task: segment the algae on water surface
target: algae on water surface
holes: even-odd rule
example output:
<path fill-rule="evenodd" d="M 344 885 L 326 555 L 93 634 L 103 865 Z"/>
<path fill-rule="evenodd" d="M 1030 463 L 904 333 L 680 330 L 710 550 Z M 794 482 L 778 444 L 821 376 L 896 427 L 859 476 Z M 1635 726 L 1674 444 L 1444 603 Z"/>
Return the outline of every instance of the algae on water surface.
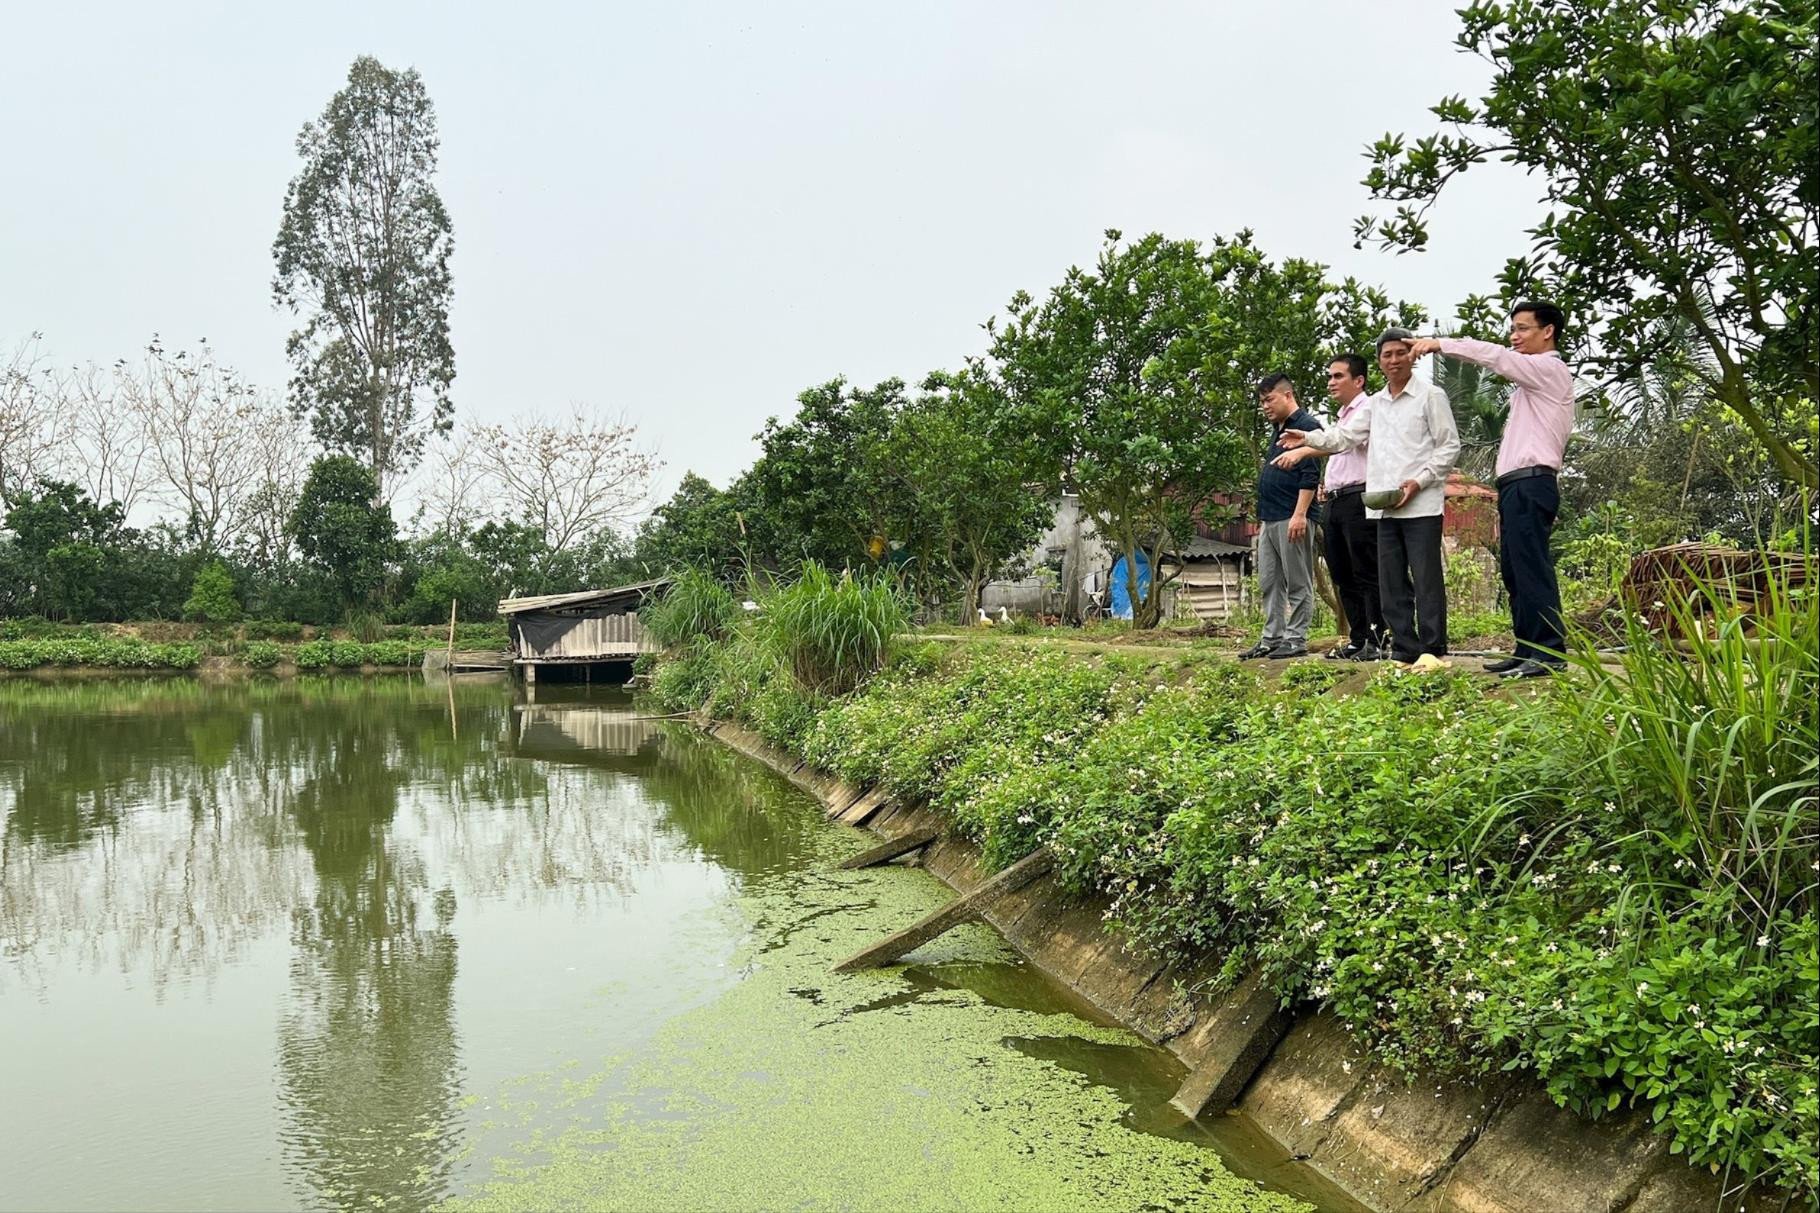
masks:
<path fill-rule="evenodd" d="M 1126 1031 L 1094 1024 L 1026 992 L 1004 996 L 992 980 L 1016 961 L 1002 940 L 983 927 L 962 928 L 921 950 L 912 969 L 834 975 L 833 961 L 936 905 L 947 894 L 929 876 L 892 869 L 847 873 L 832 867 L 857 839 L 831 830 L 808 868 L 746 881 L 735 897 L 750 926 L 742 980 L 712 1003 L 672 1021 L 637 1058 L 610 1061 L 588 1083 L 602 1095 L 589 1122 L 499 1158 L 493 1178 L 452 1207 L 467 1210 L 514 1209 L 1185 1209 L 1283 1213 L 1308 1206 L 1231 1175 L 1207 1145 L 1131 1128 L 1131 1110 L 1115 1088 L 1091 1080 L 1065 1059 L 1075 1045 L 1089 1052 L 1150 1049 Z"/>

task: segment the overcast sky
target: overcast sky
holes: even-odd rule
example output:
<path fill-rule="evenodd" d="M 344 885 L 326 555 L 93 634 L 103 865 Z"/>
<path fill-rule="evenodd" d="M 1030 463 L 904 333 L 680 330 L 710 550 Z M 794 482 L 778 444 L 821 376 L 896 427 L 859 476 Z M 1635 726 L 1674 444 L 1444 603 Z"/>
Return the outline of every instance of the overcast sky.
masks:
<path fill-rule="evenodd" d="M 453 219 L 457 414 L 486 420 L 583 401 L 625 411 L 662 453 L 665 490 L 691 467 L 723 484 L 750 462 L 765 417 L 792 411 L 797 391 L 838 374 L 863 383 L 951 366 L 984 346 L 980 326 L 1020 287 L 1039 293 L 1094 256 L 1105 228 L 1202 238 L 1250 226 L 1272 256 L 1309 256 L 1445 314 L 1468 292 L 1485 291 L 1538 212 L 1533 185 L 1500 164 L 1463 178 L 1436 218 L 1432 251 L 1418 258 L 1351 249 L 1351 220 L 1367 209 L 1361 149 L 1387 130 L 1432 130 L 1426 107 L 1450 92 L 1479 96 L 1488 68 L 1454 47 L 1456 0 L 1413 0 L 1386 10 L 1349 3 L 789 3 L 713 4 L 45 4 L 9 6 L 0 94 L 0 346 L 41 330 L 45 352 L 61 364 L 133 355 L 155 331 L 172 347 L 206 336 L 222 359 L 277 390 L 287 377 L 282 344 L 294 321 L 271 306 L 272 245 L 299 127 L 320 112 L 360 53 L 420 70 L 441 121 L 440 191 Z"/>

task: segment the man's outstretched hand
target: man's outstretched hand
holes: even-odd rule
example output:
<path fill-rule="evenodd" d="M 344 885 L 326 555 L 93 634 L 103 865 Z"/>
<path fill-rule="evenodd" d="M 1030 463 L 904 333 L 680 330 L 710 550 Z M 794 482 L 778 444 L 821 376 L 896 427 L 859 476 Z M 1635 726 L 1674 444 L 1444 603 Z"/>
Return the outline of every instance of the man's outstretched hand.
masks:
<path fill-rule="evenodd" d="M 1316 452 L 1311 448 L 1305 446 L 1281 453 L 1272 461 L 1272 465 L 1282 470 L 1289 470 L 1305 459 L 1313 456 Z"/>
<path fill-rule="evenodd" d="M 1295 429 L 1284 429 L 1278 439 L 1280 445 L 1291 450 L 1305 446 L 1307 432 Z"/>

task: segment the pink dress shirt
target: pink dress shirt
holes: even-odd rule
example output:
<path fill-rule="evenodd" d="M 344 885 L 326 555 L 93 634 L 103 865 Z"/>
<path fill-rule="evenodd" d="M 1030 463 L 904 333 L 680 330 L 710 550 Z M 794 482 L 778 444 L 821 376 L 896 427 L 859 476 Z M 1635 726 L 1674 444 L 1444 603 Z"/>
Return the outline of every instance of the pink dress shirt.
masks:
<path fill-rule="evenodd" d="M 1326 462 L 1324 485 L 1329 491 L 1365 483 L 1367 463 L 1366 446 L 1362 446 L 1332 455 Z M 1363 390 L 1340 410 L 1336 420 L 1342 422 L 1368 403 L 1372 394 Z"/>
<path fill-rule="evenodd" d="M 1508 417 L 1496 459 L 1496 475 L 1538 464 L 1560 470 L 1574 419 L 1573 375 L 1556 352 L 1527 356 L 1502 345 L 1466 338 L 1441 338 L 1440 352 L 1487 368 L 1514 384 Z"/>

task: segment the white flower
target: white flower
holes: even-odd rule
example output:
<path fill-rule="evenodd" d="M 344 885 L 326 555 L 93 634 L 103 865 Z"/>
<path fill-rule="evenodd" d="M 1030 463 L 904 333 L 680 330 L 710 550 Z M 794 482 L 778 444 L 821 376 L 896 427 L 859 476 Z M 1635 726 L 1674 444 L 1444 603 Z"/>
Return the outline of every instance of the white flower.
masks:
<path fill-rule="evenodd" d="M 1641 997 L 1646 994 L 1650 987 L 1648 981 L 1642 981 L 1637 984 L 1636 991 L 1637 996 Z"/>

